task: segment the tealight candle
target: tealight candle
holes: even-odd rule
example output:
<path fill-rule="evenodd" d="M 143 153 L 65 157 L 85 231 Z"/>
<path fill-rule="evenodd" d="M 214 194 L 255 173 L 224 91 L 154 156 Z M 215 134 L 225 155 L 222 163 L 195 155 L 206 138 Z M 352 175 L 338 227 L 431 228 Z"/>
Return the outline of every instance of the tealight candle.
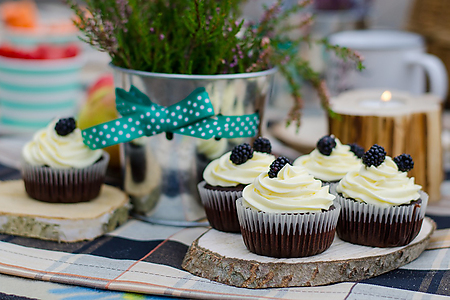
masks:
<path fill-rule="evenodd" d="M 361 89 L 343 93 L 330 101 L 331 107 L 338 117 L 329 119 L 329 125 L 330 133 L 335 135 L 344 143 L 356 143 L 367 150 L 374 144 L 378 144 L 384 147 L 387 153 L 392 157 L 405 153 L 410 154 L 414 160 L 414 169 L 410 171 L 410 176 L 415 177 L 416 183 L 422 185 L 423 189 L 429 194 L 431 202 L 440 200 L 440 186 L 443 179 L 441 144 L 441 104 L 439 98 L 430 94 L 418 96 L 414 96 L 405 92 Z"/>
<path fill-rule="evenodd" d="M 381 95 L 379 99 L 364 99 L 360 101 L 359 105 L 363 107 L 370 108 L 397 108 L 405 105 L 405 102 L 397 98 L 393 98 L 391 92 L 389 91 L 384 91 Z"/>

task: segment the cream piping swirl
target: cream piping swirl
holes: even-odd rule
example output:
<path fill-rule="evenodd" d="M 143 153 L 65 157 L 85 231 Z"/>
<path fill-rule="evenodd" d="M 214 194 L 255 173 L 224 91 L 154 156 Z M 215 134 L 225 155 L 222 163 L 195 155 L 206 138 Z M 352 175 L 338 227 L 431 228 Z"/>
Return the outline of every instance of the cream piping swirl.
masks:
<path fill-rule="evenodd" d="M 57 120 L 53 120 L 47 127 L 42 129 L 35 133 L 32 140 L 26 144 L 22 150 L 22 155 L 25 161 L 36 166 L 47 166 L 60 169 L 65 168 L 83 168 L 93 164 L 103 155 L 103 150 L 91 150 L 83 143 L 80 129 L 76 128 L 73 132 L 65 136 L 58 135 L 54 129 Z"/>
<path fill-rule="evenodd" d="M 409 204 L 411 201 L 419 199 L 419 191 L 422 187 L 414 183 L 414 177 L 411 178 L 407 177 L 407 173 L 399 171 L 396 164 L 391 157 L 387 156 L 385 160 L 379 167 L 367 167 L 363 165 L 359 170 L 350 172 L 342 179 L 336 189 L 337 192 L 348 198 L 352 198 L 356 200 L 382 207 L 387 207 L 405 204 Z"/>
<path fill-rule="evenodd" d="M 279 213 L 288 212 L 316 212 L 329 209 L 333 203 L 335 196 L 329 193 L 329 186 L 322 187 L 321 181 L 315 179 L 302 167 L 288 165 L 287 164 L 279 171 L 277 178 L 269 178 L 267 172 L 262 173 L 255 179 L 253 183 L 243 189 L 244 206 L 251 207 L 257 210 L 265 212 L 275 212 Z"/>
<path fill-rule="evenodd" d="M 350 146 L 346 145 L 342 145 L 340 141 L 336 138 L 336 147 L 334 148 L 329 156 L 321 154 L 318 149 L 314 149 L 310 154 L 301 156 L 295 160 L 293 164 L 297 166 L 303 166 L 316 178 L 325 181 L 333 182 L 341 179 L 350 171 L 359 169 L 361 165 L 361 160 L 350 150 Z"/>
<path fill-rule="evenodd" d="M 270 164 L 275 160 L 274 156 L 270 154 L 258 152 L 255 151 L 252 158 L 240 165 L 234 164 L 230 159 L 231 152 L 227 152 L 219 158 L 211 162 L 205 169 L 203 175 L 204 180 L 211 186 L 233 187 L 242 184 L 249 184 L 262 172 L 268 172 Z"/>

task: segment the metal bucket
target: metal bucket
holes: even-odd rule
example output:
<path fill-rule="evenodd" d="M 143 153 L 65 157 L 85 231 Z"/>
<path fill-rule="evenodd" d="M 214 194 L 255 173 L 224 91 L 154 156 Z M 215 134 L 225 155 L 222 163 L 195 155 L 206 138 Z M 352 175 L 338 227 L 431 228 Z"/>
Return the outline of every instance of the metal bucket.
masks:
<path fill-rule="evenodd" d="M 155 136 L 142 138 L 122 145 L 122 158 L 124 174 L 124 189 L 130 196 L 135 212 L 147 215 L 152 222 L 163 224 L 183 224 L 197 221 L 205 217 L 205 213 L 200 201 L 197 189 L 197 183 L 202 180 L 202 173 L 205 166 L 213 159 L 217 158 L 237 144 L 244 142 L 244 138 L 213 140 L 204 140 L 182 135 L 174 135 L 172 140 L 168 140 L 165 134 L 160 134 Z M 216 114 L 229 115 L 237 115 L 250 114 L 258 111 L 262 121 L 267 101 L 272 92 L 273 80 L 276 68 L 261 72 L 226 75 L 182 75 L 154 73 L 124 69 L 113 66 L 115 86 L 128 90 L 132 84 L 148 95 L 152 101 L 164 106 L 170 106 L 182 100 L 198 87 L 205 87 L 208 93 Z M 261 120 L 259 129 L 262 133 L 264 124 Z"/>

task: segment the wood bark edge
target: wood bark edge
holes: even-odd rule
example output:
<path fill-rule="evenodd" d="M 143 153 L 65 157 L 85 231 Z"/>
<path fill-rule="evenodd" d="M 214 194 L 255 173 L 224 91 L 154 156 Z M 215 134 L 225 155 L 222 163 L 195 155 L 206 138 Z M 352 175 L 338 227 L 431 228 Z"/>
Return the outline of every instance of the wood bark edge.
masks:
<path fill-rule="evenodd" d="M 247 260 L 226 257 L 198 245 L 198 241 L 204 234 L 193 242 L 184 259 L 182 265 L 184 269 L 195 275 L 228 285 L 255 289 L 275 287 L 316 286 L 346 281 L 358 281 L 379 275 L 398 268 L 416 259 L 425 249 L 436 226 L 431 219 L 427 218 L 432 225 L 432 229 L 425 238 L 417 243 L 408 245 L 398 251 L 385 255 L 362 258 L 357 259 L 301 263 L 263 263 L 253 260 Z"/>

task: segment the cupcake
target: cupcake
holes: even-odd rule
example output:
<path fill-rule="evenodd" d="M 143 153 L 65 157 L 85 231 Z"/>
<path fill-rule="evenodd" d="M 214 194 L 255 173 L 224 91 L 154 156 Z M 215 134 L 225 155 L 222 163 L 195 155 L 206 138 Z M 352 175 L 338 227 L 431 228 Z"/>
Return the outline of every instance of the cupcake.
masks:
<path fill-rule="evenodd" d="M 246 143 L 234 147 L 232 151 L 226 153 L 219 158 L 208 164 L 203 173 L 204 181 L 199 183 L 198 188 L 203 205 L 208 219 L 212 227 L 218 230 L 228 232 L 240 232 L 240 229 L 236 211 L 236 200 L 242 196 L 242 192 L 245 186 L 253 182 L 254 178 L 262 172 L 266 171 L 275 158 L 271 153 L 271 146 L 269 140 L 263 138 L 259 138 L 254 141 L 253 148 Z"/>
<path fill-rule="evenodd" d="M 329 193 L 329 186 L 323 186 L 319 180 L 314 179 L 305 168 L 291 165 L 286 157 L 279 157 L 271 164 L 269 172 L 263 172 L 248 186 L 244 189 L 242 198 L 237 201 L 237 211 L 243 240 L 249 251 L 261 255 L 280 258 L 289 258 L 310 256 L 321 253 L 330 247 L 334 239 L 336 225 L 340 211 L 340 205 L 332 203 L 336 196 Z"/>
<path fill-rule="evenodd" d="M 338 194 L 337 199 L 341 206 L 341 215 L 339 219 L 337 230 L 338 235 L 342 240 L 357 244 L 378 247 L 393 247 L 406 245 L 412 241 L 419 233 L 424 216 L 428 200 L 428 195 L 421 191 L 421 186 L 414 183 L 414 178 L 407 177 L 407 172 L 413 168 L 413 160 L 409 155 L 403 154 L 394 158 L 387 156 L 385 150 L 380 145 L 374 145 L 363 155 L 363 165 L 359 170 L 349 172 L 340 182 L 336 188 Z"/>
<path fill-rule="evenodd" d="M 350 171 L 359 169 L 361 165 L 361 158 L 364 153 L 364 150 L 356 144 L 350 145 L 342 145 L 340 141 L 333 136 L 324 136 L 319 140 L 315 149 L 310 154 L 301 156 L 294 161 L 294 166 L 302 166 L 307 169 L 309 173 L 313 175 L 317 179 L 321 180 L 324 185 L 328 185 L 332 183 L 337 183 Z"/>
<path fill-rule="evenodd" d="M 46 202 L 61 203 L 71 203 L 88 201 L 97 197 L 104 179 L 109 159 L 109 155 L 102 150 L 91 150 L 83 143 L 80 129 L 76 128 L 76 124 L 73 118 L 53 120 L 47 127 L 36 132 L 32 140 L 25 145 L 22 151 L 23 161 L 22 174 L 27 194 L 32 198 Z"/>

